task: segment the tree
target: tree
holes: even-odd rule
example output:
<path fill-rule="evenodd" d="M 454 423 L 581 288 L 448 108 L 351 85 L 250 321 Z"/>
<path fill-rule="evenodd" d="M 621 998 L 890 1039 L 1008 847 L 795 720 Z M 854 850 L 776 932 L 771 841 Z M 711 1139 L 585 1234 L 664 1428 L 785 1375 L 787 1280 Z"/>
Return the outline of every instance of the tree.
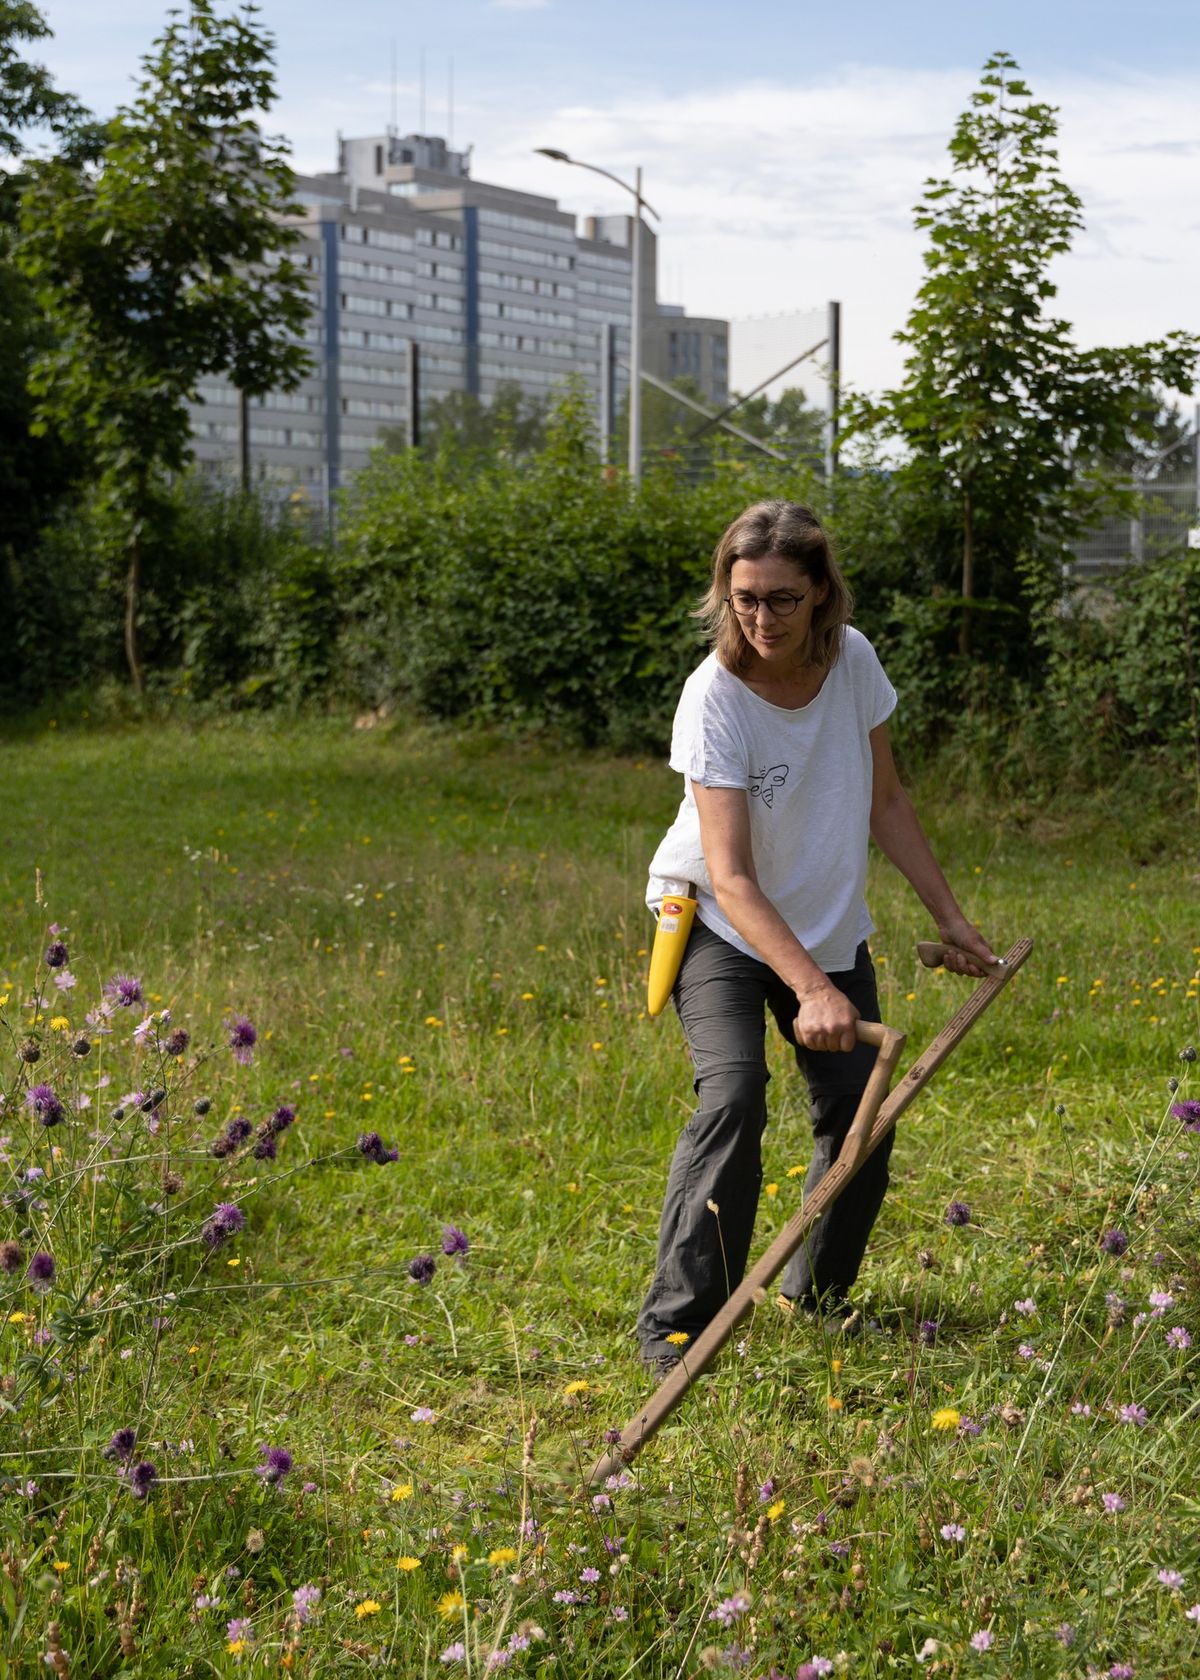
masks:
<path fill-rule="evenodd" d="M 211 0 L 192 0 L 187 16 L 175 12 L 144 63 L 136 99 L 106 126 L 104 146 L 94 166 L 80 168 L 62 157 L 34 165 L 22 201 L 18 260 L 31 279 L 52 338 L 29 375 L 40 427 L 55 425 L 87 451 L 102 504 L 111 512 L 125 566 L 125 652 L 135 689 L 144 686 L 137 633 L 144 539 L 165 474 L 178 472 L 191 457 L 188 402 L 203 376 L 225 371 L 247 396 L 296 387 L 308 364 L 299 338 L 311 307 L 300 269 L 285 255 L 296 233 L 280 219 L 292 206 L 293 178 L 281 139 L 264 137 L 253 114 L 270 106 L 274 93 L 270 37 L 257 27 L 253 6 L 234 18 L 217 16 Z"/>
<path fill-rule="evenodd" d="M 1055 147 L 1057 111 L 1034 100 L 1008 53 L 995 53 L 985 64 L 979 87 L 950 139 L 951 176 L 928 181 L 914 219 L 929 235 L 924 279 L 900 340 L 908 349 L 903 384 L 879 398 L 847 403 L 848 434 L 868 432 L 901 442 L 905 456 L 896 483 L 925 509 L 933 544 L 954 543 L 960 592 L 958 652 L 969 655 L 980 588 L 1005 602 L 1049 596 L 1056 588 L 1066 543 L 1111 510 L 1127 508 L 1129 492 L 1104 464 L 1154 433 L 1144 394 L 1156 385 L 1189 390 L 1200 351 L 1200 340 L 1179 331 L 1141 347 L 1077 349 L 1069 325 L 1049 312 L 1056 291 L 1049 270 L 1083 224 L 1081 202 L 1060 175 Z"/>
<path fill-rule="evenodd" d="M 807 404 L 803 388 L 787 387 L 773 400 L 764 393 L 743 402 L 730 417 L 736 424 L 786 454 L 792 462 L 821 470 L 824 461 L 825 417 L 820 410 Z"/>
<path fill-rule="evenodd" d="M 498 456 L 528 457 L 544 446 L 550 398 L 526 394 L 517 381 L 501 381 L 489 401 L 466 391 L 452 391 L 427 403 L 422 414 L 420 449 L 429 460 L 445 455 L 454 458 L 459 466 L 471 471 Z M 396 449 L 404 447 L 403 431 L 391 428 L 384 440 L 387 447 Z"/>

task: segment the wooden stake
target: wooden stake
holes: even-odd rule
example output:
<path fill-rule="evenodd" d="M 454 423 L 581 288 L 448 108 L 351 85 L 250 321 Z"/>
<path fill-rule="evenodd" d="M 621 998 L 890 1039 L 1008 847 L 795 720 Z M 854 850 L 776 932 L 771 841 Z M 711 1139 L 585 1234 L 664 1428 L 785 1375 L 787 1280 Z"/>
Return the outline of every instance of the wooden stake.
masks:
<path fill-rule="evenodd" d="M 678 1364 L 625 1427 L 617 1443 L 594 1464 L 588 1479 L 593 1485 L 624 1468 L 683 1400 L 694 1380 L 710 1366 L 738 1325 L 765 1296 L 765 1291 L 800 1246 L 809 1231 L 895 1125 L 896 1121 L 1029 956 L 1033 942 L 1019 939 L 989 977 L 978 984 L 971 995 L 908 1071 L 886 1101 L 882 1100 L 905 1038 L 902 1034 L 874 1023 L 859 1023 L 859 1039 L 879 1045 L 876 1064 L 838 1158 L 695 1342 L 687 1345 Z"/>

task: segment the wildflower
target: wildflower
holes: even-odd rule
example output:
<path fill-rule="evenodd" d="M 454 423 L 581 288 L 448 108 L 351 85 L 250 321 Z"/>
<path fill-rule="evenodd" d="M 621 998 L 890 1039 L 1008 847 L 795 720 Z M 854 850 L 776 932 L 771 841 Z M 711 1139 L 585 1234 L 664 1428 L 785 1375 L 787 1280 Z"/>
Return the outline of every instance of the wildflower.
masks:
<path fill-rule="evenodd" d="M 745 1592 L 737 1592 L 719 1603 L 710 1614 L 708 1619 L 720 1622 L 724 1627 L 729 1627 L 750 1609 L 752 1601 L 751 1596 Z"/>
<path fill-rule="evenodd" d="M 1102 1502 L 1105 1513 L 1112 1515 L 1118 1514 L 1126 1509 L 1126 1502 L 1117 1492 L 1105 1492 L 1102 1496 Z"/>
<path fill-rule="evenodd" d="M 827 1395 L 826 1400 L 827 1408 L 832 1411 L 839 1411 L 843 1409 L 844 1403 L 841 1397 L 833 1395 Z"/>
<path fill-rule="evenodd" d="M 176 1027 L 165 1039 L 163 1047 L 168 1056 L 177 1057 L 185 1054 L 190 1044 L 190 1036 L 186 1029 Z"/>
<path fill-rule="evenodd" d="M 252 1154 L 256 1160 L 276 1160 L 278 1152 L 278 1144 L 276 1135 L 269 1129 L 269 1121 L 259 1128 Z"/>
<path fill-rule="evenodd" d="M 1192 1345 L 1192 1339 L 1188 1330 L 1180 1325 L 1169 1329 L 1166 1337 L 1167 1345 L 1174 1350 L 1181 1351 L 1189 1349 Z"/>
<path fill-rule="evenodd" d="M 226 1636 L 228 1641 L 232 1643 L 241 1642 L 245 1644 L 253 1643 L 255 1636 L 252 1624 L 248 1618 L 235 1618 L 227 1624 Z"/>
<path fill-rule="evenodd" d="M 920 1322 L 918 1334 L 920 1342 L 924 1345 L 931 1346 L 936 1342 L 938 1330 L 938 1322 L 930 1319 Z"/>
<path fill-rule="evenodd" d="M 1194 1622 L 1200 1623 L 1200 1604 L 1196 1604 L 1189 1608 L 1186 1613 L 1186 1617 Z"/>
<path fill-rule="evenodd" d="M 126 1480 L 132 1494 L 139 1499 L 145 1499 L 158 1478 L 157 1470 L 151 1462 L 143 1461 L 130 1469 L 127 1473 Z"/>
<path fill-rule="evenodd" d="M 797 1670 L 796 1680 L 819 1680 L 833 1672 L 835 1665 L 832 1660 L 822 1656 L 813 1656 Z"/>
<path fill-rule="evenodd" d="M 564 1396 L 571 1397 L 582 1393 L 588 1390 L 589 1386 L 588 1381 L 581 1379 L 577 1379 L 565 1385 L 564 1392 Z"/>
<path fill-rule="evenodd" d="M 116 1431 L 103 1451 L 103 1456 L 123 1462 L 129 1462 L 136 1444 L 137 1432 L 132 1428 L 123 1428 Z"/>
<path fill-rule="evenodd" d="M 466 1654 L 465 1645 L 460 1640 L 449 1645 L 440 1655 L 439 1660 L 443 1663 L 459 1662 L 465 1660 Z"/>
<path fill-rule="evenodd" d="M 1172 1591 L 1177 1591 L 1182 1588 L 1185 1578 L 1182 1573 L 1177 1570 L 1169 1568 L 1163 1568 L 1158 1571 L 1157 1578 L 1162 1585 Z"/>
<path fill-rule="evenodd" d="M 1111 1680 L 1134 1680 L 1135 1670 L 1133 1665 L 1125 1663 L 1114 1663 L 1107 1672 Z"/>
<path fill-rule="evenodd" d="M 34 1114 L 42 1126 L 49 1128 L 59 1123 L 65 1118 L 65 1111 L 52 1087 L 47 1084 L 38 1084 L 30 1087 L 26 1094 L 25 1104 Z"/>
<path fill-rule="evenodd" d="M 47 1293 L 52 1285 L 55 1274 L 55 1263 L 53 1258 L 48 1252 L 40 1251 L 32 1255 L 27 1272 L 27 1277 L 31 1287 L 36 1293 Z"/>
<path fill-rule="evenodd" d="M 971 1637 L 970 1644 L 973 1650 L 979 1653 L 983 1653 L 990 1649 L 994 1641 L 994 1637 L 991 1631 L 987 1629 L 980 1629 Z"/>
<path fill-rule="evenodd" d="M 245 1216 L 237 1205 L 232 1203 L 220 1203 L 200 1230 L 201 1240 L 212 1250 L 220 1246 L 231 1236 L 242 1230 L 245 1224 Z"/>
<path fill-rule="evenodd" d="M 19 1243 L 14 1240 L 10 1239 L 0 1243 L 0 1271 L 12 1276 L 22 1269 L 25 1258 L 24 1251 Z"/>
<path fill-rule="evenodd" d="M 278 1486 L 293 1467 L 293 1456 L 286 1448 L 266 1446 L 263 1450 L 263 1461 L 256 1469 L 256 1473 L 269 1485 Z"/>
<path fill-rule="evenodd" d="M 965 1540 L 968 1531 L 961 1524 L 953 1523 L 945 1523 L 940 1530 L 941 1536 L 944 1540 L 958 1542 Z"/>
<path fill-rule="evenodd" d="M 54 983 L 60 991 L 69 991 L 77 985 L 77 979 L 69 969 L 64 968 L 54 975 Z"/>
<path fill-rule="evenodd" d="M 357 1149 L 369 1160 L 381 1166 L 398 1160 L 398 1149 L 387 1150 L 378 1132 L 359 1134 L 356 1145 Z"/>
<path fill-rule="evenodd" d="M 397 1559 L 396 1567 L 403 1572 L 411 1572 L 421 1568 L 421 1559 L 410 1555 L 403 1555 Z"/>
<path fill-rule="evenodd" d="M 1154 1316 L 1158 1316 L 1175 1305 L 1174 1296 L 1168 1292 L 1162 1291 L 1155 1291 L 1150 1294 L 1149 1303 L 1154 1312 Z"/>
<path fill-rule="evenodd" d="M 1128 1247 L 1128 1239 L 1124 1232 L 1118 1228 L 1112 1228 L 1104 1233 L 1100 1239 L 1099 1246 L 1104 1253 L 1116 1257 L 1123 1255 Z"/>
<path fill-rule="evenodd" d="M 1148 1419 L 1146 1408 L 1136 1404 L 1122 1405 L 1117 1414 L 1120 1422 L 1140 1427 L 1146 1426 Z"/>
<path fill-rule="evenodd" d="M 1037 1309 L 1035 1300 L 1031 1297 L 1022 1300 L 1018 1300 L 1013 1303 L 1014 1310 L 1023 1316 L 1031 1316 L 1035 1314 Z"/>
<path fill-rule="evenodd" d="M 413 1492 L 413 1486 L 410 1482 L 395 1486 L 391 1491 L 390 1501 L 394 1503 L 402 1502 L 410 1498 Z"/>
<path fill-rule="evenodd" d="M 1076 1628 L 1074 1624 L 1063 1622 L 1056 1628 L 1054 1636 L 1064 1649 L 1069 1648 L 1074 1642 L 1076 1635 Z"/>
<path fill-rule="evenodd" d="M 312 1618 L 313 1612 L 322 1597 L 321 1587 L 309 1584 L 304 1584 L 293 1591 L 293 1611 L 297 1624 L 301 1626 L 307 1625 Z"/>
<path fill-rule="evenodd" d="M 689 1341 L 691 1336 L 686 1332 L 676 1331 L 667 1334 L 665 1339 L 668 1344 L 681 1347 Z"/>
<path fill-rule="evenodd" d="M 272 1135 L 277 1136 L 287 1129 L 294 1123 L 296 1116 L 296 1109 L 290 1105 L 282 1104 L 275 1109 L 265 1125 L 270 1131 Z"/>
<path fill-rule="evenodd" d="M 769 1521 L 775 1522 L 783 1513 L 786 1508 L 785 1500 L 779 1499 L 768 1506 L 766 1514 Z"/>
<path fill-rule="evenodd" d="M 1088 1417 L 1090 1418 L 1092 1414 L 1089 1403 L 1076 1401 L 1072 1404 L 1071 1409 L 1072 1415 Z"/>
<path fill-rule="evenodd" d="M 140 979 L 124 974 L 117 974 L 105 983 L 102 989 L 104 997 L 115 1007 L 128 1008 L 144 999 Z"/>
<path fill-rule="evenodd" d="M 412 1411 L 410 1415 L 412 1421 L 422 1423 L 433 1423 L 435 1415 L 433 1409 L 425 1406 L 419 1406 Z"/>
<path fill-rule="evenodd" d="M 580 1575 L 580 1579 L 583 1584 L 594 1584 L 600 1580 L 600 1571 L 593 1566 L 589 1566 L 584 1568 Z"/>
<path fill-rule="evenodd" d="M 381 1609 L 380 1602 L 367 1598 L 355 1606 L 355 1616 L 361 1620 L 378 1614 Z"/>
<path fill-rule="evenodd" d="M 463 1609 L 465 1602 L 463 1594 L 456 1589 L 443 1594 L 437 1601 L 436 1608 L 439 1615 L 447 1619 L 457 1614 Z"/>
<path fill-rule="evenodd" d="M 1128 1314 L 1128 1304 L 1114 1292 L 1106 1292 L 1107 1321 L 1110 1327 L 1119 1328 L 1125 1324 Z"/>
<path fill-rule="evenodd" d="M 949 1203 L 945 1213 L 945 1221 L 948 1225 L 958 1227 L 965 1226 L 970 1222 L 971 1212 L 969 1204 L 958 1200 L 954 1200 Z"/>
<path fill-rule="evenodd" d="M 445 1224 L 442 1229 L 442 1252 L 448 1256 L 465 1256 L 470 1246 L 469 1240 L 464 1232 L 459 1228 L 451 1224 Z"/>
<path fill-rule="evenodd" d="M 420 1285 L 426 1286 L 431 1283 L 436 1271 L 436 1263 L 433 1257 L 428 1255 L 419 1255 L 409 1262 L 408 1269 L 409 1276 Z"/>
<path fill-rule="evenodd" d="M 1200 1100 L 1190 1099 L 1173 1105 L 1172 1114 L 1182 1122 L 1184 1130 L 1190 1132 L 1200 1132 Z"/>
<path fill-rule="evenodd" d="M 957 1429 L 962 1421 L 961 1413 L 956 1409 L 951 1407 L 946 1407 L 935 1410 L 931 1419 L 931 1427 L 936 1430 L 945 1431 Z"/>
<path fill-rule="evenodd" d="M 1020 1357 L 1027 1360 L 1035 1357 L 1036 1349 L 1032 1344 L 1026 1343 L 1022 1343 L 1018 1345 L 1018 1353 Z"/>
<path fill-rule="evenodd" d="M 489 1552 L 487 1561 L 491 1566 L 500 1567 L 515 1562 L 518 1554 L 514 1548 L 508 1547 L 496 1548 Z"/>
<path fill-rule="evenodd" d="M 964 1414 L 961 1418 L 958 1430 L 960 1437 L 967 1438 L 978 1437 L 982 1432 L 982 1426 L 975 1420 Z"/>
<path fill-rule="evenodd" d="M 245 1141 L 251 1134 L 253 1130 L 252 1122 L 241 1116 L 235 1116 L 228 1124 L 224 1135 L 231 1146 L 235 1147 Z"/>
<path fill-rule="evenodd" d="M 553 1594 L 553 1602 L 569 1605 L 574 1605 L 580 1603 L 580 1595 L 572 1589 L 560 1589 Z"/>
<path fill-rule="evenodd" d="M 46 950 L 44 957 L 46 965 L 52 969 L 62 969 L 69 963 L 69 951 L 65 943 L 60 939 L 54 939 Z"/>

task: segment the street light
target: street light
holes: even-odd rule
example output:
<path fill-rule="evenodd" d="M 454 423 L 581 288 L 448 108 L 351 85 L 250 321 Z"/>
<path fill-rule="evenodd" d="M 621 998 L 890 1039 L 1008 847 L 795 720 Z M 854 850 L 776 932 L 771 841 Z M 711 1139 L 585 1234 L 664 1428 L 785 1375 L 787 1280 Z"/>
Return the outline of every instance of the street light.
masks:
<path fill-rule="evenodd" d="M 641 214 L 643 209 L 660 221 L 658 214 L 642 196 L 642 170 L 639 165 L 635 171 L 635 184 L 631 185 L 605 169 L 573 158 L 563 151 L 551 148 L 535 148 L 536 152 L 553 160 L 597 173 L 632 195 L 635 200 L 635 214 L 632 227 L 631 248 L 631 308 L 629 374 L 629 437 L 628 466 L 631 479 L 636 485 L 641 479 L 641 406 L 640 395 L 641 361 Z"/>

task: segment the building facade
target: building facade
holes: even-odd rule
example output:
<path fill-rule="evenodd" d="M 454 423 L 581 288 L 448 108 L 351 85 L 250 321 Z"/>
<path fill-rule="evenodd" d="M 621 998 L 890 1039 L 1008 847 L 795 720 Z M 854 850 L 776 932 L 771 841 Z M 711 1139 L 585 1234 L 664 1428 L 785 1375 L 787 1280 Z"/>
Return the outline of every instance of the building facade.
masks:
<path fill-rule="evenodd" d="M 237 473 L 246 441 L 252 477 L 323 502 L 361 468 L 380 441 L 402 448 L 419 425 L 423 406 L 452 392 L 468 392 L 487 404 L 503 384 L 544 399 L 577 375 L 591 393 L 602 437 L 627 398 L 631 273 L 628 217 L 589 219 L 582 234 L 556 201 L 471 179 L 469 153 L 454 152 L 438 137 L 388 135 L 340 141 L 337 172 L 298 178 L 295 257 L 308 278 L 314 307 L 304 335 L 314 366 L 297 391 L 251 400 L 244 413 L 236 390 L 223 379 L 204 383 L 193 416 L 196 456 L 209 471 Z M 698 321 L 656 301 L 655 238 L 647 229 L 643 251 L 643 366 L 664 380 L 690 373 L 717 405 L 727 396 L 728 331 L 726 322 Z"/>

